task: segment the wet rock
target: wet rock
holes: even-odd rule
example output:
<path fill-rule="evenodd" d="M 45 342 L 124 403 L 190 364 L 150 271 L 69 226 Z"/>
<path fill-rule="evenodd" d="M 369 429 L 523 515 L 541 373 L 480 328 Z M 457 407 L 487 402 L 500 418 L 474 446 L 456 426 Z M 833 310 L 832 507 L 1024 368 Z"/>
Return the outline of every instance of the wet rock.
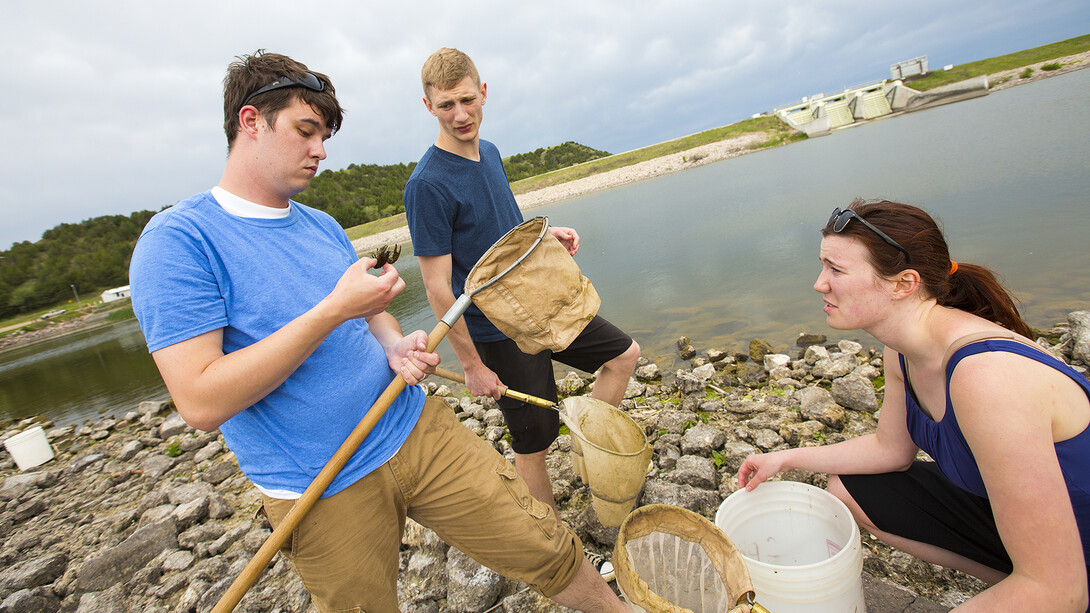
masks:
<path fill-rule="evenodd" d="M 749 346 L 749 352 L 748 357 L 758 364 L 763 364 L 763 359 L 766 354 L 774 353 L 772 346 L 767 342 L 761 339 L 752 339 Z"/>

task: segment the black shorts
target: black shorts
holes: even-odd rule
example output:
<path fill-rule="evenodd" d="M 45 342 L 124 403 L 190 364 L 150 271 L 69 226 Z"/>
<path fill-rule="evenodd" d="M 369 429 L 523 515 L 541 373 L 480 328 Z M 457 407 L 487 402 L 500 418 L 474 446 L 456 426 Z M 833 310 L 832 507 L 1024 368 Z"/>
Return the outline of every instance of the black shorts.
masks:
<path fill-rule="evenodd" d="M 943 475 L 935 463 L 916 461 L 907 471 L 873 475 L 839 475 L 844 486 L 875 526 L 883 531 L 916 541 L 927 543 L 958 554 L 1005 573 L 1011 573 L 1013 566 L 999 536 L 989 501 L 956 486 Z"/>
<path fill-rule="evenodd" d="M 553 401 L 558 400 L 552 362 L 553 360 L 592 374 L 606 363 L 626 351 L 633 343 L 632 338 L 602 317 L 596 315 L 573 342 L 561 352 L 543 351 L 534 355 L 528 355 L 519 350 L 515 342 L 509 339 L 492 342 L 473 342 L 483 363 L 496 373 L 502 383 L 512 390 Z M 504 397 L 498 402 L 512 438 L 512 447 L 517 454 L 530 454 L 545 450 L 559 434 L 559 413 L 555 410 L 539 407 Z"/>

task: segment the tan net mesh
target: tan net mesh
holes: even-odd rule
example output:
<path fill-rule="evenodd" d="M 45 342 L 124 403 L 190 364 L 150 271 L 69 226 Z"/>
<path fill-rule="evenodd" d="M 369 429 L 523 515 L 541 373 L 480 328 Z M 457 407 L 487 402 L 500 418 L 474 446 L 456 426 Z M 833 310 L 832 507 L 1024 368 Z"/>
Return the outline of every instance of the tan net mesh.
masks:
<path fill-rule="evenodd" d="M 598 311 L 601 302 L 590 281 L 583 276 L 574 260 L 560 242 L 548 232 L 548 220 L 544 217 L 537 217 L 517 226 L 487 251 L 468 274 L 464 291 L 497 328 L 514 341 L 523 352 L 534 355 L 545 349 L 560 351 L 566 348 L 581 332 Z M 525 254 L 544 231 L 544 237 L 515 270 L 483 288 Z"/>
<path fill-rule="evenodd" d="M 750 613 L 753 609 L 749 603 L 754 595 L 748 572 L 737 548 L 716 526 L 703 517 L 679 507 L 667 505 L 650 505 L 634 510 L 622 523 L 614 550 L 613 562 L 619 587 L 627 599 L 641 610 L 653 613 Z"/>

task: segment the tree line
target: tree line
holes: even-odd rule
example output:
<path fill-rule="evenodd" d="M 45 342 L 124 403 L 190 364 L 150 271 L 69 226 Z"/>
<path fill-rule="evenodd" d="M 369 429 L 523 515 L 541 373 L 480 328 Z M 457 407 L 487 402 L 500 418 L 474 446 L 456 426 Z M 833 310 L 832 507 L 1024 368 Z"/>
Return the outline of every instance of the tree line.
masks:
<path fill-rule="evenodd" d="M 43 233 L 41 240 L 35 242 L 23 241 L 0 253 L 0 320 L 63 303 L 74 296 L 72 285 L 84 296 L 128 284 L 128 268 L 133 248 L 142 229 L 156 212 L 144 210 L 128 215 L 111 215 L 92 218 L 78 223 L 63 223 Z M 386 165 L 351 165 L 341 170 L 327 170 L 315 177 L 308 189 L 296 196 L 294 200 L 329 213 L 344 229 L 404 212 L 403 189 L 416 163 Z M 572 142 L 509 157 L 503 161 L 510 182 L 605 156 L 610 154 Z"/>

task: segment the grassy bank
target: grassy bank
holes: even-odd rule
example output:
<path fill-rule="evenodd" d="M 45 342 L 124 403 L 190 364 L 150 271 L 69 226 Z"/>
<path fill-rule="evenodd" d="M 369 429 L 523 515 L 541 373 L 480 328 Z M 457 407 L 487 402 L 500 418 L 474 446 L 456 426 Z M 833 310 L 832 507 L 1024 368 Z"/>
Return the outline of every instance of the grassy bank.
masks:
<path fill-rule="evenodd" d="M 906 81 L 906 85 L 919 91 L 925 91 L 978 76 L 1002 72 L 1085 52 L 1090 50 L 1090 34 L 1005 55 L 956 66 L 950 70 L 936 70 L 923 77 Z"/>
<path fill-rule="evenodd" d="M 769 133 L 773 136 L 755 148 L 765 148 L 775 146 L 790 140 L 805 138 L 801 133 L 793 131 L 777 117 L 758 117 L 642 148 L 521 180 L 511 184 L 512 191 L 517 195 L 583 178 L 704 145 L 754 133 Z"/>

